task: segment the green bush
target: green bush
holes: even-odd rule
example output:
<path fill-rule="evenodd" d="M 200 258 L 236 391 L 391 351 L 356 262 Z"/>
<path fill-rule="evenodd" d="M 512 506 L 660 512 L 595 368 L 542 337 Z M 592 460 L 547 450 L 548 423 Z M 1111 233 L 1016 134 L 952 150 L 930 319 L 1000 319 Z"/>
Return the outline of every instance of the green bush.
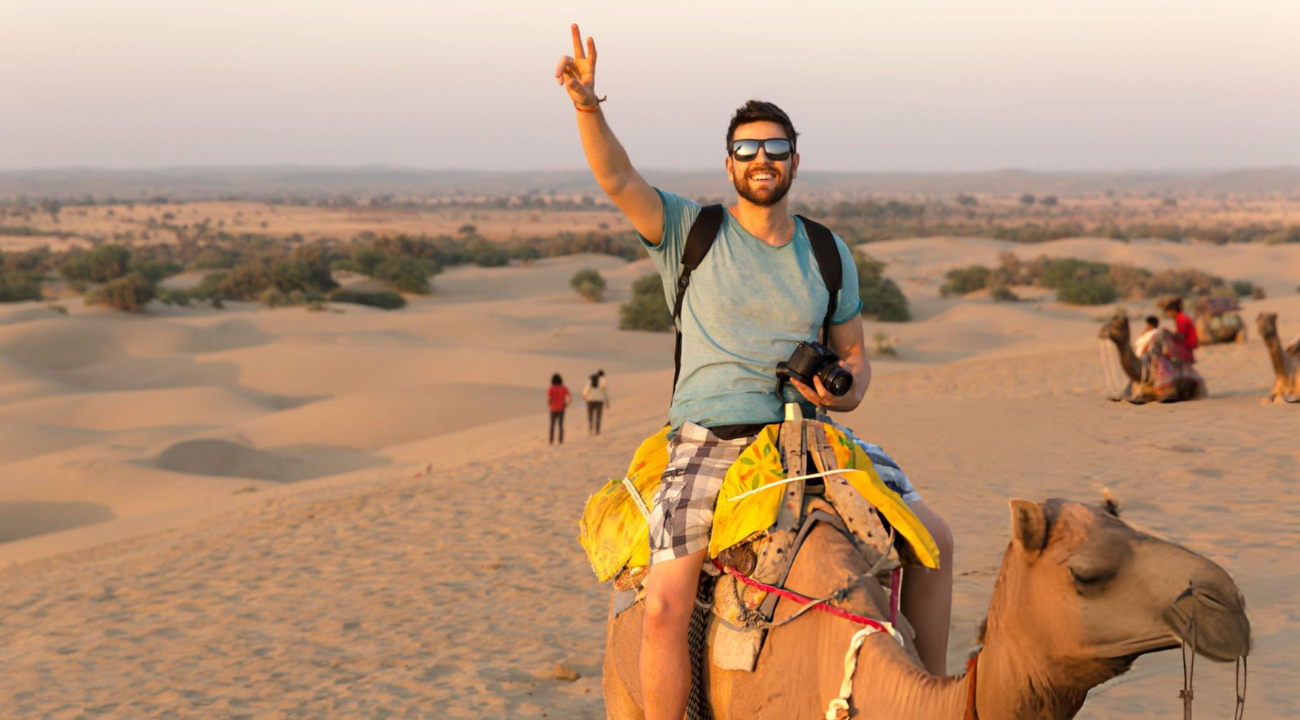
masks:
<path fill-rule="evenodd" d="M 85 299 L 87 304 L 103 304 L 126 312 L 140 312 L 147 303 L 155 297 L 155 286 L 138 273 L 131 273 L 103 284 L 87 293 Z"/>
<path fill-rule="evenodd" d="M 1018 302 L 1021 298 L 1007 287 L 999 285 L 990 288 L 990 296 L 993 301 L 998 302 Z"/>
<path fill-rule="evenodd" d="M 1057 290 L 1058 299 L 1062 302 L 1078 305 L 1101 305 L 1111 303 L 1118 299 L 1119 294 L 1113 283 L 1103 278 L 1090 277 L 1066 281 Z"/>
<path fill-rule="evenodd" d="M 945 297 L 952 295 L 965 295 L 983 289 L 987 286 L 991 273 L 990 269 L 981 265 L 972 265 L 968 267 L 950 270 L 946 275 L 947 281 L 940 288 L 941 295 Z"/>
<path fill-rule="evenodd" d="M 466 251 L 474 264 L 483 267 L 498 267 L 507 265 L 509 261 L 509 253 L 502 247 L 487 240 L 479 239 L 469 243 Z"/>
<path fill-rule="evenodd" d="M 593 302 L 602 302 L 606 285 L 606 281 L 596 270 L 588 268 L 580 270 L 571 278 L 570 285 L 579 295 Z"/>
<path fill-rule="evenodd" d="M 1076 258 L 1047 259 L 1044 267 L 1040 281 L 1043 286 L 1059 290 L 1067 284 L 1073 284 L 1079 281 L 1086 281 L 1094 279 L 1106 274 L 1109 270 L 1109 266 L 1104 263 L 1099 263 L 1087 261 Z"/>
<path fill-rule="evenodd" d="M 12 275 L 0 275 L 0 302 L 20 302 L 34 300 L 40 300 L 42 296 L 40 283 L 39 279 L 29 275 L 16 273 Z"/>
<path fill-rule="evenodd" d="M 73 288 L 80 289 L 91 283 L 106 283 L 124 276 L 128 273 L 131 259 L 131 251 L 123 245 L 105 245 L 86 252 L 70 252 L 58 270 Z"/>
<path fill-rule="evenodd" d="M 385 282 L 400 291 L 427 295 L 430 291 L 428 282 L 436 267 L 428 262 L 410 257 L 389 257 L 374 268 L 370 274 L 373 278 Z"/>
<path fill-rule="evenodd" d="M 401 309 L 407 304 L 405 298 L 397 292 L 385 290 L 377 291 L 361 291 L 339 288 L 330 293 L 328 297 L 333 302 L 357 304 L 381 308 L 387 310 Z"/>
<path fill-rule="evenodd" d="M 907 300 L 896 283 L 884 276 L 883 272 L 887 264 L 859 251 L 855 253 L 855 263 L 858 274 L 859 293 L 862 303 L 861 315 L 889 322 L 903 322 L 911 319 Z"/>
<path fill-rule="evenodd" d="M 673 330 L 673 321 L 671 311 L 664 296 L 662 283 L 658 275 L 649 275 L 639 279 L 632 285 L 632 298 L 620 307 L 620 321 L 619 328 L 623 330 L 638 330 L 660 332 L 667 332 Z"/>
<path fill-rule="evenodd" d="M 158 291 L 158 299 L 166 305 L 175 305 L 184 307 L 188 307 L 191 301 L 191 297 L 190 293 L 182 289 L 166 289 Z"/>
<path fill-rule="evenodd" d="M 266 307 L 271 308 L 283 307 L 289 304 L 289 297 L 277 288 L 272 287 L 266 289 L 259 297 L 259 302 Z"/>

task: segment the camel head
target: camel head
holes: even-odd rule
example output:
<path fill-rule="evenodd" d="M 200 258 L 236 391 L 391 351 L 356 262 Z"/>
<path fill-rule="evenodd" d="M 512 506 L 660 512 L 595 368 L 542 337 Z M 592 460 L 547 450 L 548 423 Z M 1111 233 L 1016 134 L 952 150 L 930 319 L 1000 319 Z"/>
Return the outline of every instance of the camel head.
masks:
<path fill-rule="evenodd" d="M 1261 312 L 1257 317 L 1257 327 L 1262 338 L 1277 334 L 1277 313 L 1267 312 Z"/>
<path fill-rule="evenodd" d="M 1105 323 L 1102 327 L 1098 336 L 1102 339 L 1108 339 L 1117 344 L 1123 346 L 1128 346 L 1130 341 L 1130 326 L 1128 317 L 1120 315 L 1113 318 Z"/>
<path fill-rule="evenodd" d="M 1250 629 L 1241 592 L 1224 569 L 1200 555 L 1132 528 L 1106 509 L 1053 499 L 1040 504 L 1023 500 L 1011 501 L 1012 536 L 994 593 L 986 636 L 986 650 L 1000 643 L 1002 652 L 1022 658 L 1022 673 L 1041 673 L 1041 685 L 1074 688 L 1080 705 L 1088 688 L 1126 671 L 1137 656 L 1190 643 L 1194 632 L 1196 652 L 1216 661 L 1228 661 L 1249 653 Z"/>

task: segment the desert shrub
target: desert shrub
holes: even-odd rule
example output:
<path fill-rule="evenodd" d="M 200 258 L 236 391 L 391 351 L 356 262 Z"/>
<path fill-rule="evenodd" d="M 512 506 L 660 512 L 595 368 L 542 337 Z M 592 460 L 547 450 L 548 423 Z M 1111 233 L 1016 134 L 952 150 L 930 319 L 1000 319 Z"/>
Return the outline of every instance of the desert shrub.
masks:
<path fill-rule="evenodd" d="M 533 244 L 528 243 L 513 246 L 508 250 L 508 254 L 511 259 L 519 260 L 525 263 L 531 262 L 541 258 L 543 253 Z"/>
<path fill-rule="evenodd" d="M 368 273 L 374 278 L 387 283 L 399 291 L 421 294 L 429 294 L 429 280 L 434 272 L 434 264 L 411 257 L 389 257 Z"/>
<path fill-rule="evenodd" d="M 673 329 L 672 313 L 664 296 L 662 284 L 658 275 L 648 275 L 639 279 L 632 285 L 632 298 L 620 307 L 620 319 L 619 328 L 623 330 L 639 330 L 659 332 L 667 332 Z"/>
<path fill-rule="evenodd" d="M 105 283 L 120 278 L 128 273 L 131 257 L 130 250 L 123 245 L 105 245 L 89 251 L 68 253 L 58 270 L 73 288 L 80 289 L 91 283 Z"/>
<path fill-rule="evenodd" d="M 606 287 L 606 280 L 594 269 L 587 268 L 578 271 L 571 279 L 570 286 L 581 296 L 592 302 L 600 302 L 603 298 L 603 294 Z"/>
<path fill-rule="evenodd" d="M 16 273 L 12 274 L 0 275 L 0 302 L 20 302 L 34 300 L 40 300 L 42 296 L 40 283 L 38 279 L 30 275 Z"/>
<path fill-rule="evenodd" d="M 1169 269 L 1153 274 L 1147 283 L 1146 290 L 1146 297 L 1157 297 L 1169 295 L 1185 297 L 1214 294 L 1218 290 L 1226 288 L 1226 284 L 1223 279 L 1198 270 L 1187 268 Z"/>
<path fill-rule="evenodd" d="M 1119 263 L 1110 266 L 1106 277 L 1116 289 L 1120 297 L 1127 299 L 1138 299 L 1146 297 L 1146 289 L 1151 277 L 1151 272 L 1143 268 L 1139 268 L 1126 264 Z"/>
<path fill-rule="evenodd" d="M 950 270 L 946 275 L 947 281 L 940 288 L 941 295 L 945 297 L 952 295 L 963 295 L 983 289 L 987 286 L 991 273 L 990 269 L 981 265 L 974 265 L 967 267 Z"/>
<path fill-rule="evenodd" d="M 262 292 L 258 299 L 261 304 L 269 308 L 283 307 L 289 304 L 289 297 L 277 288 L 271 287 Z"/>
<path fill-rule="evenodd" d="M 890 322 L 903 322 L 911 319 L 907 300 L 896 283 L 884 276 L 883 271 L 888 266 L 885 262 L 877 260 L 862 252 L 855 252 L 855 262 L 858 273 L 859 294 L 862 302 L 862 315 Z"/>
<path fill-rule="evenodd" d="M 498 267 L 507 265 L 509 261 L 509 254 L 504 248 L 487 240 L 478 239 L 473 241 L 467 246 L 466 251 L 472 262 L 481 267 Z"/>
<path fill-rule="evenodd" d="M 1099 305 L 1111 303 L 1118 299 L 1119 294 L 1114 285 L 1107 279 L 1099 277 L 1087 277 L 1065 281 L 1057 290 L 1058 299 L 1062 302 L 1079 305 Z"/>
<path fill-rule="evenodd" d="M 362 291 L 340 288 L 331 292 L 328 297 L 331 302 L 348 303 L 370 306 L 388 310 L 399 309 L 406 306 L 406 300 L 402 295 L 396 292 L 387 290 L 373 291 Z M 309 306 L 314 303 L 318 303 L 319 299 L 308 301 Z"/>
<path fill-rule="evenodd" d="M 110 281 L 86 293 L 85 300 L 87 304 L 102 304 L 127 312 L 140 312 L 148 302 L 155 297 L 155 286 L 138 273 L 131 273 Z"/>
<path fill-rule="evenodd" d="M 167 277 L 180 273 L 184 269 L 179 265 L 173 262 L 166 262 L 154 260 L 142 260 L 131 263 L 130 270 L 140 275 L 152 283 L 156 283 Z"/>
<path fill-rule="evenodd" d="M 897 356 L 897 338 L 893 338 L 886 333 L 882 332 L 878 332 L 873 335 L 874 344 L 873 353 L 877 355 L 888 356 Z"/>
<path fill-rule="evenodd" d="M 190 293 L 182 289 L 160 289 L 157 294 L 159 300 L 167 305 L 175 305 L 184 307 L 188 307 L 191 301 L 191 297 Z"/>
<path fill-rule="evenodd" d="M 1264 299 L 1265 295 L 1263 288 L 1255 285 L 1250 281 L 1244 280 L 1235 280 L 1230 283 L 1232 294 L 1239 298 Z"/>
<path fill-rule="evenodd" d="M 1017 302 L 1021 299 L 1015 293 L 1005 286 L 998 285 L 990 288 L 990 296 L 993 301 L 998 302 Z"/>
<path fill-rule="evenodd" d="M 1045 264 L 1039 281 L 1043 286 L 1059 290 L 1067 284 L 1090 281 L 1106 274 L 1109 270 L 1109 266 L 1104 263 L 1093 262 L 1075 258 L 1061 258 L 1057 259 L 1048 259 Z"/>
<path fill-rule="evenodd" d="M 376 268 L 390 258 L 387 254 L 373 246 L 364 246 L 354 250 L 350 264 L 352 270 L 374 278 Z"/>

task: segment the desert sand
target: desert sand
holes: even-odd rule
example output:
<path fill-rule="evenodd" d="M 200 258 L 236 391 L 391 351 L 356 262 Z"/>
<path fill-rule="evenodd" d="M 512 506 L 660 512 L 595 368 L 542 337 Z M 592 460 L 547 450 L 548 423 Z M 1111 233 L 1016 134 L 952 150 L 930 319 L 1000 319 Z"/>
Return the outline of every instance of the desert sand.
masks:
<path fill-rule="evenodd" d="M 226 309 L 152 307 L 140 317 L 65 302 L 66 315 L 34 302 L 0 307 L 0 674 L 5 717 L 603 717 L 600 671 L 608 588 L 597 584 L 574 537 L 583 501 L 608 477 L 621 475 L 638 441 L 661 425 L 669 398 L 672 336 L 616 331 L 618 304 L 650 264 L 579 255 L 502 269 L 453 268 L 435 279 L 436 293 L 394 313 L 343 304 L 321 313 L 229 303 Z M 1245 592 L 1255 637 L 1247 711 L 1249 718 L 1291 717 L 1300 705 L 1300 584 L 1293 567 L 1300 540 L 1300 407 L 1259 403 L 1272 382 L 1270 364 L 1252 326 L 1257 311 L 1277 311 L 1284 339 L 1300 331 L 1300 247 L 1191 245 L 1082 239 L 1023 246 L 985 240 L 930 238 L 869 245 L 911 299 L 916 322 L 866 326 L 898 340 L 898 355 L 874 359 L 876 377 L 863 405 L 844 421 L 889 450 L 955 531 L 957 586 L 949 667 L 956 671 L 974 643 L 1007 537 L 1007 499 L 1057 496 L 1092 502 L 1107 486 L 1121 499 L 1126 520 L 1204 554 L 1228 569 Z M 1269 298 L 1246 303 L 1251 341 L 1198 352 L 1211 397 L 1202 402 L 1138 407 L 1108 402 L 1095 333 L 1109 308 L 1073 308 L 1028 291 L 1020 304 L 938 296 L 946 269 L 994 259 L 1004 250 L 1128 262 L 1153 269 L 1187 265 L 1264 286 Z M 1080 718 L 1177 717 L 1181 666 L 1177 652 L 1143 657 L 1130 673 L 1093 691 Z M 570 408 L 565 445 L 548 448 L 543 388 L 554 371 L 576 392 L 597 367 L 607 372 L 613 397 L 604 435 L 589 437 L 580 406 Z M 1231 717 L 1234 668 L 1198 661 L 1197 717 Z M 587 303 L 569 289 L 568 278 L 581 267 L 596 267 L 611 284 L 605 303 Z"/>

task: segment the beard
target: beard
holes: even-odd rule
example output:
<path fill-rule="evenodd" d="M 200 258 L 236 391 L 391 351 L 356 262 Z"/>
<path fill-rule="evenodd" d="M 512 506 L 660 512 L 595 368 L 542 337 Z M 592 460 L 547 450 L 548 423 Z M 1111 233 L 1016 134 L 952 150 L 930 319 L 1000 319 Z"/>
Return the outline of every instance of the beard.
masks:
<path fill-rule="evenodd" d="M 792 182 L 792 178 L 771 168 L 756 168 L 751 170 L 744 176 L 736 176 L 733 182 L 739 196 L 749 202 L 759 207 L 770 207 L 782 201 L 790 189 Z M 757 187 L 752 186 L 749 181 L 749 177 L 757 172 L 769 172 L 776 175 L 777 181 L 774 185 Z"/>

